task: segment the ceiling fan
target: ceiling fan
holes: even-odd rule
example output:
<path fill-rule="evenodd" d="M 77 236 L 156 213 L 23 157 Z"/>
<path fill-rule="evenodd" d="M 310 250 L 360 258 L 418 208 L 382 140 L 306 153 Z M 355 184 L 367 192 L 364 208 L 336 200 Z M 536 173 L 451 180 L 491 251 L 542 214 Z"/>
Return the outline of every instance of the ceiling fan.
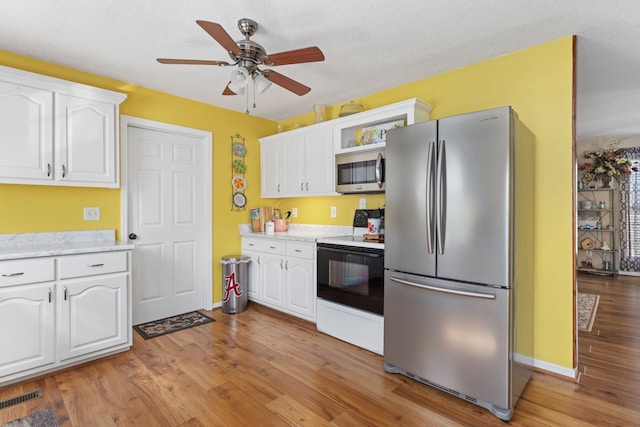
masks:
<path fill-rule="evenodd" d="M 275 71 L 267 69 L 263 70 L 257 67 L 263 65 L 269 67 L 283 65 L 323 61 L 325 56 L 317 46 L 271 54 L 267 54 L 264 48 L 249 38 L 258 30 L 258 25 L 253 19 L 243 18 L 238 21 L 238 28 L 246 38 L 235 42 L 221 25 L 213 22 L 199 20 L 195 21 L 201 27 L 228 52 L 232 62 L 209 60 L 179 59 L 157 58 L 158 63 L 167 64 L 238 66 L 230 75 L 230 81 L 222 93 L 224 95 L 243 95 L 251 78 L 257 90 L 262 93 L 273 83 L 301 96 L 309 92 L 310 88 L 298 82 Z"/>

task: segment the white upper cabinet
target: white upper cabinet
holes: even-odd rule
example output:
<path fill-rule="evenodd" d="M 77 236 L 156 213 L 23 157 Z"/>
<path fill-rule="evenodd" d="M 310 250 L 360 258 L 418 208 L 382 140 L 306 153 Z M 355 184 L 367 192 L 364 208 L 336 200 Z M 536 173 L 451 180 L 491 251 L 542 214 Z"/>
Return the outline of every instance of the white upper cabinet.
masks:
<path fill-rule="evenodd" d="M 305 185 L 305 191 L 310 195 L 335 194 L 335 160 L 333 146 L 332 128 L 326 127 L 319 127 L 321 128 L 309 129 L 306 134 L 305 147 L 306 176 Z"/>
<path fill-rule="evenodd" d="M 432 106 L 429 104 L 416 98 L 403 101 L 337 119 L 334 128 L 334 132 L 335 154 L 354 152 L 382 148 L 386 146 L 386 142 L 381 142 L 368 144 L 362 143 L 361 139 L 365 129 L 378 127 L 385 128 L 385 126 L 393 123 L 400 122 L 404 125 L 409 125 L 430 120 Z"/>
<path fill-rule="evenodd" d="M 0 82 L 0 180 L 10 178 L 29 180 L 52 180 L 53 154 L 53 93 L 49 91 L 11 83 Z"/>
<path fill-rule="evenodd" d="M 55 109 L 59 126 L 56 127 L 55 139 L 57 143 L 55 156 L 57 160 L 55 171 L 55 179 L 67 183 L 81 186 L 117 185 L 118 181 L 116 160 L 117 150 L 115 125 L 116 121 L 114 105 L 110 103 L 65 95 L 56 95 Z"/>
<path fill-rule="evenodd" d="M 73 186 L 118 188 L 119 184 L 119 147 L 118 128 L 119 106 L 127 95 L 1 66 L 0 68 L 0 183 Z"/>
<path fill-rule="evenodd" d="M 336 172 L 335 167 L 335 155 L 381 148 L 385 147 L 385 142 L 369 143 L 361 143 L 361 137 L 367 128 L 386 128 L 396 123 L 404 125 L 408 125 L 429 120 L 432 106 L 416 98 L 407 100 L 348 116 L 261 138 L 261 158 L 262 198 L 269 198 L 338 195 L 335 189 Z"/>
<path fill-rule="evenodd" d="M 261 161 L 262 197 L 296 197 L 326 195 L 338 195 L 335 191 L 335 163 L 333 151 L 333 131 L 331 127 L 315 125 L 281 134 L 274 135 L 261 139 Z"/>
<path fill-rule="evenodd" d="M 269 144 L 261 144 L 261 191 L 262 197 L 281 197 L 281 187 L 282 143 L 271 143 Z"/>

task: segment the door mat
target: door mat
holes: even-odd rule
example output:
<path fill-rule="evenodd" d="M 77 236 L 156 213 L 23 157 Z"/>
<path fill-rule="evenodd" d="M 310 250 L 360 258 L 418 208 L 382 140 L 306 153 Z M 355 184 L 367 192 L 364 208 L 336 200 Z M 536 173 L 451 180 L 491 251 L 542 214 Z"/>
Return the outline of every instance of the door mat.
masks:
<path fill-rule="evenodd" d="M 590 332 L 594 323 L 599 301 L 600 296 L 595 294 L 578 293 L 578 330 Z"/>
<path fill-rule="evenodd" d="M 215 320 L 197 311 L 182 314 L 138 325 L 133 327 L 145 340 L 148 339 L 197 326 L 212 322 L 216 321 Z"/>
<path fill-rule="evenodd" d="M 52 408 L 48 408 L 29 415 L 25 417 L 14 420 L 2 425 L 1 427 L 57 427 L 58 425 L 54 412 Z"/>

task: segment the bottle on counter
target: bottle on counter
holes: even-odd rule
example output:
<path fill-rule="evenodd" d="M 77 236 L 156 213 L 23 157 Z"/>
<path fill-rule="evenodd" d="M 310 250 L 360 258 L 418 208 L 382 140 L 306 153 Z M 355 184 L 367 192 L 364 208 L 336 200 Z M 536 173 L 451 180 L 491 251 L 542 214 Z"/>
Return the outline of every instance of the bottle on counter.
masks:
<path fill-rule="evenodd" d="M 273 221 L 269 221 L 265 223 L 265 234 L 268 235 L 274 235 L 275 230 L 274 223 Z"/>

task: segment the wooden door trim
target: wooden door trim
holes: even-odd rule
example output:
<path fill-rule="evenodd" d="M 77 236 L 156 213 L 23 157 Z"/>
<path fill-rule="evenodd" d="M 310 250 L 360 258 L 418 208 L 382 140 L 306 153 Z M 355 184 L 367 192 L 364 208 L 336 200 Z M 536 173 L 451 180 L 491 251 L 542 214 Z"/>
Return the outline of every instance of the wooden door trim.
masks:
<path fill-rule="evenodd" d="M 121 179 L 120 195 L 121 209 L 121 223 L 119 240 L 128 241 L 129 230 L 128 217 L 128 127 L 135 127 L 158 131 L 178 134 L 198 138 L 203 142 L 204 156 L 208 159 L 212 159 L 212 133 L 196 129 L 170 124 L 120 114 L 120 125 L 121 163 L 120 167 Z M 205 243 L 202 258 L 203 272 L 202 306 L 206 310 L 213 309 L 212 250 L 212 161 L 204 161 L 204 184 L 201 196 L 204 202 L 203 211 L 205 235 Z"/>

